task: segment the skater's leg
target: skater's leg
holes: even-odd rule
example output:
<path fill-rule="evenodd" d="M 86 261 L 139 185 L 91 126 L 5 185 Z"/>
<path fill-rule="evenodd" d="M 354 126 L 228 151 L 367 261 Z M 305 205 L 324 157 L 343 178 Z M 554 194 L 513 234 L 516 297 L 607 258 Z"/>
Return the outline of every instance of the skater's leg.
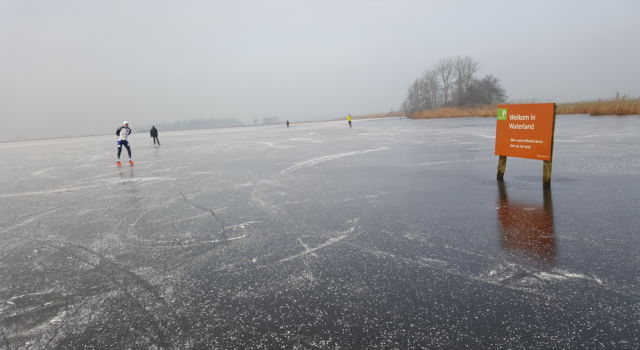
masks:
<path fill-rule="evenodd" d="M 126 148 L 128 153 L 129 158 L 131 161 L 131 155 L 132 157 L 131 150 L 131 149 L 129 145 L 125 145 Z"/>
<path fill-rule="evenodd" d="M 122 145 L 120 145 L 118 146 L 117 155 L 117 159 L 119 160 L 121 155 L 122 147 Z"/>

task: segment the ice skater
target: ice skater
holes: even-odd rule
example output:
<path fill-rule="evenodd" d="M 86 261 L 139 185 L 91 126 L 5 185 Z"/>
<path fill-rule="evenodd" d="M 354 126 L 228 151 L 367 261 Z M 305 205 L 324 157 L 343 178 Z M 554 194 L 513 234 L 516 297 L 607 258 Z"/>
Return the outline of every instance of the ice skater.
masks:
<path fill-rule="evenodd" d="M 150 131 L 150 135 L 153 139 L 154 145 L 155 145 L 157 141 L 157 145 L 161 145 L 160 144 L 158 137 L 158 131 L 155 126 L 152 126 L 151 130 Z"/>
<path fill-rule="evenodd" d="M 347 117 L 348 124 L 351 129 L 352 126 L 352 118 L 350 114 Z"/>
<path fill-rule="evenodd" d="M 289 124 L 290 124 L 288 120 L 286 120 L 286 127 L 289 128 Z"/>
<path fill-rule="evenodd" d="M 134 164 L 132 158 L 132 154 L 130 146 L 128 141 L 128 137 L 131 133 L 131 130 L 128 125 L 128 121 L 124 121 L 122 126 L 119 127 L 116 131 L 118 149 L 117 152 L 117 161 L 116 165 L 121 167 L 120 155 L 121 157 L 122 145 L 127 149 L 129 160 L 129 164 L 133 166 Z"/>

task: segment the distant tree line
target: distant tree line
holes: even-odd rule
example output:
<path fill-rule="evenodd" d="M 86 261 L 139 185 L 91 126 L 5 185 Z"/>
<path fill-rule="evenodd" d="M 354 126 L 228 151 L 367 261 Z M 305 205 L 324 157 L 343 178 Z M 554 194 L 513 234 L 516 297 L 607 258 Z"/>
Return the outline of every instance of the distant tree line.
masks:
<path fill-rule="evenodd" d="M 440 61 L 431 69 L 426 71 L 420 78 L 416 79 L 409 89 L 405 100 L 402 106 L 405 113 L 411 114 L 421 110 L 426 110 L 444 107 L 466 107 L 503 102 L 506 98 L 506 93 L 495 76 L 488 75 L 480 79 L 475 77 L 479 67 L 478 62 L 469 56 L 459 57 L 446 58 Z"/>
<path fill-rule="evenodd" d="M 279 122 L 279 118 L 277 117 L 266 117 L 262 118 L 262 124 L 265 125 L 278 124 Z"/>
<path fill-rule="evenodd" d="M 155 124 L 156 128 L 163 131 L 178 130 L 208 129 L 213 128 L 222 128 L 226 127 L 241 126 L 245 124 L 235 119 L 219 119 L 211 118 L 209 119 L 195 119 L 182 121 L 178 121 L 167 123 L 163 123 Z"/>

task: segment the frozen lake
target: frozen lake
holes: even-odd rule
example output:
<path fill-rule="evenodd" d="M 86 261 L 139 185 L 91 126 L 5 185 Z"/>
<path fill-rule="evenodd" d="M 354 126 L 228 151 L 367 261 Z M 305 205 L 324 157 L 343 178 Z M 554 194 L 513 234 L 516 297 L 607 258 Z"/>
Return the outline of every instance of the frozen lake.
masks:
<path fill-rule="evenodd" d="M 640 117 L 558 116 L 551 190 L 542 188 L 542 161 L 509 158 L 503 186 L 495 181 L 498 157 L 493 154 L 495 119 L 474 118 L 430 120 L 356 120 L 352 130 L 343 122 L 332 122 L 223 129 L 182 132 L 160 132 L 161 147 L 154 147 L 146 131 L 131 135 L 136 167 L 115 168 L 115 136 L 108 136 L 0 144 L 0 349 L 214 349 L 405 349 L 438 348 L 602 348 L 637 349 L 640 345 L 640 147 Z"/>

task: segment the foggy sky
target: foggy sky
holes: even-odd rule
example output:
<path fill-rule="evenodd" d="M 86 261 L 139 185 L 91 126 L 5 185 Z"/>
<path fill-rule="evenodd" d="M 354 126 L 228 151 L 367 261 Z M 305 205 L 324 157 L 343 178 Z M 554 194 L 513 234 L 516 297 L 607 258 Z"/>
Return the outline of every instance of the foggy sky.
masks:
<path fill-rule="evenodd" d="M 300 0 L 241 1 L 81 0 L 0 0 L 0 118 L 3 128 L 0 140 L 13 140 L 20 137 L 58 137 L 112 133 L 124 119 L 133 127 L 195 118 L 235 118 L 245 122 L 272 116 L 293 121 L 337 118 L 346 115 L 398 110 L 411 83 L 442 58 L 466 54 L 481 62 L 479 75 L 492 74 L 500 79 L 511 101 L 561 102 L 612 97 L 617 93 L 640 97 L 640 19 L 640 1 L 540 1 Z"/>

